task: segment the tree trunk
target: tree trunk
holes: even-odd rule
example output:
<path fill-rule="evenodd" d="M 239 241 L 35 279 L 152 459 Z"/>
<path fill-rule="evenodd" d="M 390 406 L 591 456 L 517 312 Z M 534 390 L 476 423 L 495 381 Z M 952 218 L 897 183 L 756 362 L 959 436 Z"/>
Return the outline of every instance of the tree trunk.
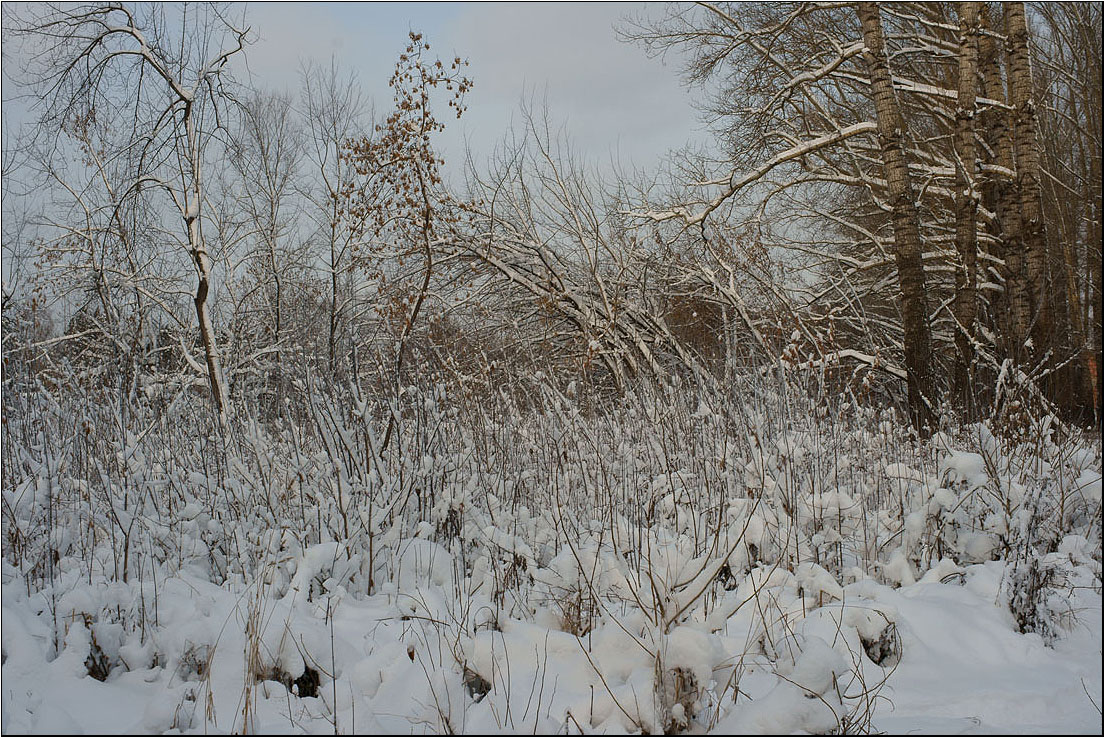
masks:
<path fill-rule="evenodd" d="M 331 378 L 336 377 L 336 349 L 339 320 L 339 292 L 335 226 L 337 215 L 332 214 L 329 238 L 329 261 L 327 265 L 329 269 L 330 283 L 330 298 L 328 322 L 328 370 Z"/>
<path fill-rule="evenodd" d="M 277 216 L 275 207 L 271 207 L 269 239 L 268 243 L 270 267 L 275 292 L 274 301 L 273 332 L 272 332 L 274 344 L 279 345 L 283 333 L 282 314 L 283 282 L 280 268 L 278 264 L 277 245 L 278 238 L 276 222 Z M 273 354 L 273 359 L 279 366 L 280 360 L 280 355 L 279 351 Z"/>
<path fill-rule="evenodd" d="M 1101 429 L 1103 420 L 1103 306 L 1104 302 L 1102 288 L 1103 260 L 1102 247 L 1102 229 L 1100 225 L 1097 229 L 1099 236 L 1097 251 L 1092 246 L 1092 253 L 1095 257 L 1091 260 L 1092 268 L 1096 275 L 1097 291 L 1093 298 L 1093 335 L 1095 339 L 1091 355 L 1090 366 L 1088 370 L 1093 379 L 1092 392 L 1096 418 L 1096 425 Z"/>
<path fill-rule="evenodd" d="M 1091 339 L 1091 350 L 1088 372 L 1092 379 L 1092 400 L 1095 410 L 1095 419 L 1101 428 L 1103 417 L 1103 307 L 1106 296 L 1103 291 L 1104 204 L 1103 189 L 1103 145 L 1101 135 L 1103 128 L 1103 66 L 1101 62 L 1101 45 L 1095 54 L 1089 55 L 1091 71 L 1089 84 L 1085 86 L 1084 109 L 1089 121 L 1086 135 L 1091 153 L 1090 158 L 1090 180 L 1088 190 L 1092 192 L 1087 247 L 1087 266 L 1090 273 L 1089 295 L 1087 299 L 1092 307 L 1088 334 Z M 1098 35 L 1100 45 L 1102 36 Z"/>
<path fill-rule="evenodd" d="M 1100 153 L 1092 158 L 1092 170 L 1097 183 L 1096 193 L 1093 199 L 1092 215 L 1089 231 L 1087 263 L 1091 274 L 1091 287 L 1089 299 L 1093 307 L 1093 315 L 1089 335 L 1093 337 L 1088 372 L 1092 379 L 1092 400 L 1095 410 L 1096 422 L 1101 427 L 1103 416 L 1103 306 L 1105 300 L 1103 290 L 1103 181 L 1103 160 Z"/>
<path fill-rule="evenodd" d="M 956 216 L 956 246 L 959 258 L 957 267 L 954 315 L 957 324 L 956 341 L 959 356 L 954 378 L 955 397 L 969 418 L 974 417 L 973 388 L 973 367 L 977 311 L 976 298 L 977 266 L 976 214 L 978 202 L 975 184 L 977 169 L 974 124 L 976 104 L 976 79 L 978 63 L 979 2 L 961 2 L 958 7 L 960 26 L 959 38 L 958 91 L 955 146 L 957 163 Z"/>
<path fill-rule="evenodd" d="M 1017 171 L 1016 185 L 1020 224 L 1012 247 L 1024 254 L 1026 286 L 1025 292 L 1031 324 L 1029 330 L 1035 344 L 1028 357 L 1039 359 L 1050 346 L 1053 312 L 1045 299 L 1049 294 L 1048 254 L 1043 213 L 1039 146 L 1037 140 L 1037 124 L 1024 5 L 1021 1 L 1002 4 L 1007 34 L 1008 76 L 1013 117 L 1012 124 Z"/>
<path fill-rule="evenodd" d="M 192 181 L 183 216 L 187 230 L 189 251 L 197 270 L 198 282 L 194 302 L 208 370 L 208 379 L 220 424 L 225 426 L 227 418 L 227 402 L 224 383 L 215 334 L 207 307 L 211 278 L 210 260 L 202 236 L 200 214 L 203 198 L 201 183 L 201 150 L 192 115 L 192 105 L 189 101 L 185 107 L 184 118 L 188 156 L 190 160 Z"/>
<path fill-rule="evenodd" d="M 909 401 L 913 423 L 920 433 L 925 434 L 933 419 L 932 404 L 934 400 L 930 367 L 930 338 L 919 220 L 913 189 L 911 185 L 903 141 L 906 128 L 899 103 L 894 93 L 878 5 L 871 2 L 858 3 L 857 11 L 862 27 L 884 169 L 892 211 L 896 251 L 896 265 L 900 290 Z"/>
<path fill-rule="evenodd" d="M 1081 43 L 1075 45 L 1083 53 L 1072 54 L 1082 61 L 1076 64 L 1077 69 L 1083 70 L 1078 97 L 1085 126 L 1081 132 L 1083 160 L 1087 161 L 1084 192 L 1087 225 L 1082 275 L 1086 275 L 1085 288 L 1082 293 L 1080 320 L 1084 338 L 1082 363 L 1086 373 L 1086 396 L 1090 405 L 1083 421 L 1101 426 L 1102 421 L 1103 315 L 1103 158 L 1102 154 L 1103 106 L 1102 11 L 1099 5 L 1098 10 L 1085 16 L 1087 22 Z M 1091 10 L 1097 6 L 1087 5 Z"/>
<path fill-rule="evenodd" d="M 1070 414 L 1069 420 L 1084 423 L 1094 417 L 1094 408 L 1097 404 L 1093 354 L 1086 335 L 1082 304 L 1078 287 L 1078 267 L 1073 246 L 1074 239 L 1061 238 L 1056 241 L 1059 260 L 1054 260 L 1063 284 L 1064 294 L 1060 297 L 1066 305 L 1066 314 L 1059 323 L 1067 329 L 1056 337 L 1055 345 L 1064 350 L 1062 358 L 1078 354 L 1078 360 L 1071 362 L 1061 370 L 1068 380 L 1059 387 L 1058 399 Z"/>
<path fill-rule="evenodd" d="M 214 331 L 207 308 L 207 300 L 211 276 L 210 262 L 199 232 L 199 217 L 186 217 L 190 242 L 189 246 L 198 274 L 197 292 L 193 297 L 207 364 L 209 385 L 221 424 L 226 422 L 227 404 L 222 373 Z"/>
<path fill-rule="evenodd" d="M 1002 295 L 992 306 L 992 314 L 999 339 L 998 344 L 1006 358 L 1019 356 L 1028 332 L 1029 320 L 1029 302 L 1025 295 L 1024 255 L 1015 245 L 1015 237 L 1020 223 L 1012 180 L 1002 174 L 990 174 L 987 179 L 984 196 L 986 207 L 997 214 L 995 238 L 998 242 L 993 254 L 1003 261 L 1000 273 L 1004 287 Z M 991 163 L 1013 174 L 1015 167 L 1012 135 L 1008 116 L 997 107 L 989 107 L 981 115 L 981 122 L 987 144 L 991 152 Z M 1001 47 L 993 35 L 987 34 L 981 38 L 979 62 L 982 74 L 984 97 L 1004 103 L 1007 98 L 1001 67 Z M 984 4 L 981 15 L 983 26 L 993 31 L 994 21 Z"/>

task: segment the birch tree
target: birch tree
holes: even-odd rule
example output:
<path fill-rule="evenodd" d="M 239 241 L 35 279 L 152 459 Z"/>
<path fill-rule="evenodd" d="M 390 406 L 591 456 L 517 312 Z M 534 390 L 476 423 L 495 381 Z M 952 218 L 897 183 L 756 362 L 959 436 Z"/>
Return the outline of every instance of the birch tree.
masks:
<path fill-rule="evenodd" d="M 975 141 L 976 91 L 978 68 L 979 2 L 963 2 L 959 4 L 958 103 L 956 122 L 956 152 L 958 179 L 956 207 L 956 242 L 958 257 L 955 304 L 954 313 L 957 325 L 956 341 L 960 360 L 953 380 L 958 402 L 971 414 L 972 410 L 974 348 L 973 343 L 976 339 L 977 230 L 976 215 L 978 200 L 976 185 L 977 160 Z"/>
<path fill-rule="evenodd" d="M 906 369 L 894 373 L 908 378 L 908 400 L 916 421 L 924 424 L 933 402 L 927 284 L 955 262 L 953 243 L 939 219 L 951 211 L 956 175 L 953 152 L 910 143 L 909 157 L 904 142 L 910 131 L 903 114 L 904 100 L 912 100 L 911 115 L 926 115 L 925 126 L 937 128 L 951 123 L 956 92 L 920 79 L 893 77 L 886 62 L 873 68 L 865 52 L 873 46 L 851 8 L 810 4 L 703 4 L 694 8 L 681 6 L 660 24 L 630 35 L 658 53 L 675 45 L 693 50 L 688 75 L 697 80 L 724 79 L 707 109 L 727 122 L 725 145 L 733 167 L 713 176 L 706 174 L 678 206 L 637 209 L 637 215 L 647 222 L 681 222 L 688 229 L 740 215 L 763 240 L 784 245 L 827 281 L 813 290 L 804 286 L 788 290 L 802 311 L 811 350 L 825 354 L 829 338 L 870 342 L 867 353 L 856 344 L 833 347 L 832 356 L 875 360 L 880 353 L 901 352 Z M 948 48 L 947 28 L 923 6 L 914 12 L 911 7 L 896 11 L 896 21 L 913 35 L 896 30 L 899 41 Z M 916 194 L 926 205 L 926 228 L 945 249 L 922 253 L 922 226 L 910 184 L 914 176 L 925 183 Z M 768 234 L 763 228 L 773 207 L 783 228 Z M 863 311 L 841 308 L 864 301 Z M 850 323 L 848 333 L 833 327 Z M 898 306 L 887 297 L 901 294 Z"/>
<path fill-rule="evenodd" d="M 222 364 L 208 304 L 213 285 L 213 263 L 203 233 L 207 167 L 211 147 L 222 125 L 228 98 L 227 64 L 245 49 L 248 30 L 231 23 L 224 10 L 214 6 L 180 9 L 180 17 L 169 17 L 164 7 L 133 8 L 122 4 L 33 6 L 19 23 L 14 32 L 31 43 L 35 54 L 28 74 L 41 97 L 41 125 L 48 126 L 90 115 L 116 120 L 129 135 L 125 146 L 136 164 L 123 191 L 130 197 L 148 189 L 162 194 L 180 219 L 180 243 L 193 267 L 196 280 L 193 304 L 205 355 L 207 378 L 216 413 L 224 422 L 228 411 Z"/>
<path fill-rule="evenodd" d="M 1049 292 L 1047 285 L 1049 279 L 1046 234 L 1043 213 L 1039 149 L 1037 141 L 1037 119 L 1033 82 L 1030 67 L 1028 33 L 1023 2 L 1003 3 L 1003 12 L 1007 37 L 1008 81 L 1012 110 L 1012 127 L 1017 170 L 1017 202 L 1020 220 L 1012 248 L 1024 255 L 1026 286 L 1025 293 L 1035 346 L 1028 356 L 1039 357 L 1046 351 L 1053 313 L 1043 299 Z M 1027 341 L 1031 336 L 1017 336 L 1018 341 Z"/>
<path fill-rule="evenodd" d="M 859 3 L 856 10 L 862 26 L 870 76 L 871 94 L 875 107 L 885 175 L 888 188 L 895 235 L 895 254 L 902 309 L 909 400 L 916 427 L 920 429 L 933 419 L 930 405 L 933 401 L 930 361 L 930 340 L 924 270 L 922 263 L 922 245 L 914 193 L 906 160 L 903 143 L 906 126 L 893 88 L 886 53 L 879 7 L 876 3 Z"/>
<path fill-rule="evenodd" d="M 1028 331 L 1029 321 L 1029 302 L 1027 297 L 1023 253 L 1014 243 L 1019 224 L 1014 183 L 1015 163 L 1012 131 L 1009 122 L 1009 110 L 995 106 L 980 111 L 980 123 L 988 167 L 982 194 L 982 207 L 996 213 L 991 230 L 994 242 L 990 250 L 999 262 L 993 269 L 995 281 L 1003 286 L 1001 293 L 995 297 L 992 307 L 992 323 L 998 333 L 1003 355 L 1009 357 L 1015 356 Z M 985 4 L 981 11 L 981 23 L 986 30 L 981 39 L 979 61 L 984 96 L 995 101 L 1007 101 L 1007 92 L 1003 77 L 1003 44 L 1001 32 L 994 30 L 1002 19 Z"/>

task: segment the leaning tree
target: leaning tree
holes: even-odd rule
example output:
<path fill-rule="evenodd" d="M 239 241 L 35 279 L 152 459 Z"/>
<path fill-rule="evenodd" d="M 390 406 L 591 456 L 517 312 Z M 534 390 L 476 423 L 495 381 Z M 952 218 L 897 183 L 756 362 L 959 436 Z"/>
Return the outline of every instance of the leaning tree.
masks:
<path fill-rule="evenodd" d="M 36 97 L 39 131 L 75 130 L 94 120 L 112 128 L 111 149 L 95 152 L 100 159 L 126 163 L 126 172 L 114 197 L 122 206 L 130 200 L 166 201 L 179 221 L 172 234 L 194 268 L 196 283 L 193 301 L 206 361 L 207 379 L 218 416 L 225 421 L 228 407 L 219 350 L 208 304 L 213 285 L 212 259 L 203 231 L 207 201 L 207 164 L 221 144 L 229 108 L 234 104 L 227 64 L 246 47 L 248 30 L 232 22 L 226 9 L 211 4 L 199 7 L 131 6 L 116 3 L 88 5 L 31 5 L 12 17 L 11 31 L 27 56 L 26 83 Z M 62 146 L 52 148 L 55 157 L 69 157 L 73 153 Z M 185 357 L 196 370 L 206 370 L 189 356 Z"/>

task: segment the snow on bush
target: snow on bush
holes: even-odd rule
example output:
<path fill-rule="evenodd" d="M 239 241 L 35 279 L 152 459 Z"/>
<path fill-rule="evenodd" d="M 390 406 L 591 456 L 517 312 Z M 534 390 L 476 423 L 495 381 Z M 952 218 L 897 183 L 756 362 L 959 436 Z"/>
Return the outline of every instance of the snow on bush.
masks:
<path fill-rule="evenodd" d="M 318 732 L 825 733 L 879 729 L 897 701 L 888 694 L 925 682 L 929 647 L 919 640 L 917 615 L 954 589 L 982 604 L 977 616 L 1058 645 L 1087 635 L 1087 614 L 1102 610 L 1102 448 L 1047 418 L 1011 440 L 980 424 L 947 430 L 922 443 L 891 416 L 842 399 L 813 398 L 754 379 L 725 391 L 645 386 L 589 411 L 546 386 L 541 407 L 524 409 L 506 395 L 494 404 L 447 397 L 444 387 L 407 387 L 395 444 L 381 447 L 388 407 L 310 385 L 310 426 L 250 422 L 225 434 L 181 410 L 160 410 L 141 396 L 126 407 L 53 398 L 46 390 L 6 400 L 3 485 L 3 671 L 31 687 L 4 695 L 4 732 L 65 730 L 56 708 L 60 691 L 88 697 L 87 680 L 103 684 L 104 714 L 75 705 L 67 716 L 86 730 Z M 968 626 L 949 620 L 945 640 Z"/>

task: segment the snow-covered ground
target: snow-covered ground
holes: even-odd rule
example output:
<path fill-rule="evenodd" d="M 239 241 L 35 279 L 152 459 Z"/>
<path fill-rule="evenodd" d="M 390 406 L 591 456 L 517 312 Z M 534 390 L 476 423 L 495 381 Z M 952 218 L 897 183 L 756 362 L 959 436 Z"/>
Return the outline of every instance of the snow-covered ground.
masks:
<path fill-rule="evenodd" d="M 941 567 L 913 585 L 895 589 L 867 579 L 844 587 L 843 599 L 827 598 L 820 608 L 797 594 L 797 577 L 777 571 L 759 597 L 748 600 L 742 586 L 735 591 L 745 604 L 715 630 L 694 619 L 662 636 L 642 618 L 604 616 L 583 638 L 561 631 L 558 614 L 545 608 L 528 621 L 494 616 L 487 602 L 470 605 L 480 628 L 465 636 L 453 621 L 462 616 L 447 569 L 418 558 L 445 555 L 429 542 L 409 542 L 414 572 L 399 579 L 407 586 L 366 597 L 340 589 L 310 603 L 305 590 L 292 588 L 280 599 L 215 586 L 185 573 L 158 583 L 161 629 L 145 637 L 92 625 L 98 644 L 121 662 L 103 683 L 89 676 L 90 635 L 81 618 L 66 618 L 64 644 L 54 657 L 50 607 L 41 595 L 28 596 L 18 576 L 5 564 L 3 592 L 3 732 L 41 734 L 198 732 L 331 733 L 335 726 L 344 733 L 503 732 L 555 733 L 653 731 L 656 653 L 668 668 L 683 668 L 701 688 L 689 707 L 699 723 L 721 733 L 833 732 L 844 721 L 856 721 L 855 728 L 896 734 L 1013 733 L 1093 734 L 1102 731 L 1102 595 L 1078 580 L 1067 593 L 1070 620 L 1052 648 L 1038 635 L 1019 633 L 1009 612 L 998 603 L 1002 567 L 997 562 L 972 566 L 961 577 L 953 567 Z M 316 697 L 300 697 L 277 680 L 248 680 L 251 623 L 258 632 L 262 668 L 303 675 L 305 660 L 321 674 Z M 902 655 L 882 667 L 872 662 L 860 637 L 876 638 L 889 622 L 895 624 Z M 87 584 L 71 589 L 59 613 L 88 611 L 94 597 Z M 762 609 L 770 610 L 779 634 L 765 651 Z"/>
<path fill-rule="evenodd" d="M 1102 447 L 1047 420 L 1001 439 L 981 424 L 918 441 L 888 415 L 846 406 L 837 410 L 754 402 L 732 403 L 677 394 L 633 398 L 600 414 L 581 414 L 567 399 L 551 397 L 541 412 L 465 413 L 411 390 L 407 424 L 393 453 L 383 454 L 366 405 L 340 412 L 320 401 L 312 430 L 251 428 L 217 445 L 181 424 L 160 426 L 138 417 L 123 440 L 72 441 L 70 412 L 58 407 L 9 421 L 4 497 L 2 728 L 4 733 L 663 733 L 1100 733 L 1103 725 Z"/>

